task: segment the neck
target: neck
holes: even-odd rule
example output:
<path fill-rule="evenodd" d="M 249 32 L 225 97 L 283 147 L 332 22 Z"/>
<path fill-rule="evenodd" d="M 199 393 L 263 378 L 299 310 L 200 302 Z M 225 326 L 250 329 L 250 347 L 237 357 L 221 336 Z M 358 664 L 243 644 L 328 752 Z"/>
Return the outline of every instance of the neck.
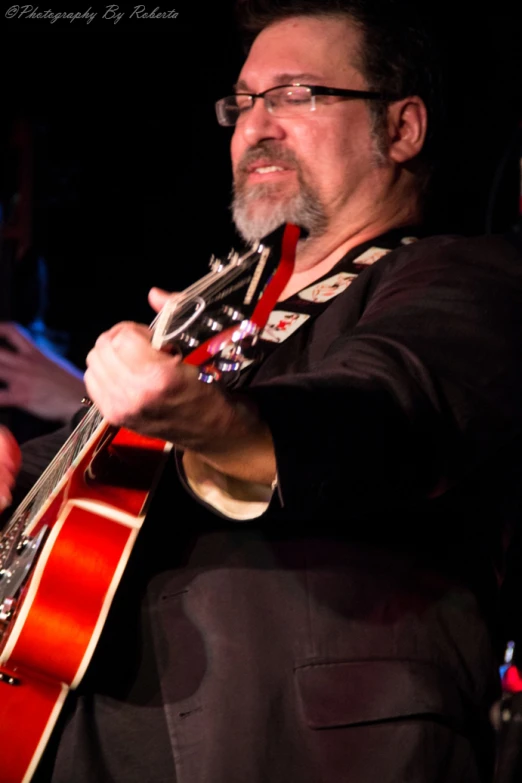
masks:
<path fill-rule="evenodd" d="M 350 222 L 344 219 L 337 221 L 337 225 L 332 224 L 324 234 L 299 243 L 296 258 L 295 269 L 291 278 L 281 295 L 280 299 L 286 299 L 323 276 L 354 247 L 391 230 L 420 222 L 421 217 L 418 209 L 410 204 L 406 204 L 368 221 L 363 220 Z"/>

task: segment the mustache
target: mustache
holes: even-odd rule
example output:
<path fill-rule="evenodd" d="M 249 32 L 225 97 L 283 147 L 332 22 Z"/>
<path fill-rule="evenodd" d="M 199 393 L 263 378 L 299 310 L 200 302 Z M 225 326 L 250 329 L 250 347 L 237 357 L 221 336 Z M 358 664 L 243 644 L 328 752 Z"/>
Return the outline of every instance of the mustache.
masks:
<path fill-rule="evenodd" d="M 281 162 L 291 164 L 294 168 L 299 169 L 299 163 L 295 154 L 291 151 L 274 142 L 262 142 L 246 151 L 237 165 L 236 170 L 236 174 L 248 174 L 248 168 L 254 164 L 259 160 L 267 161 L 271 163 Z"/>

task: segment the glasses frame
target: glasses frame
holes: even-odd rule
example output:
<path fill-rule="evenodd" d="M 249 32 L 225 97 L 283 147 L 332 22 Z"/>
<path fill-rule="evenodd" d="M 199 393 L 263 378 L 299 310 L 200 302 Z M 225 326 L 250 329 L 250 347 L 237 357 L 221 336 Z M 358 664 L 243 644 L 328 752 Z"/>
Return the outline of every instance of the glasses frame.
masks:
<path fill-rule="evenodd" d="M 253 108 L 256 99 L 260 98 L 264 100 L 265 109 L 273 115 L 273 107 L 268 106 L 265 100 L 265 96 L 273 91 L 285 88 L 296 87 L 303 87 L 310 91 L 311 104 L 310 111 L 315 110 L 315 103 L 313 100 L 316 95 L 323 95 L 357 99 L 391 101 L 398 99 L 386 93 L 371 91 L 351 89 L 334 88 L 316 85 L 312 85 L 297 83 L 289 84 L 277 85 L 266 90 L 256 94 L 252 93 L 240 92 L 225 97 L 219 100 L 215 104 L 216 115 L 219 124 L 224 127 L 233 127 L 237 124 L 237 120 L 241 116 L 239 113 L 235 122 L 231 123 L 225 120 L 225 102 L 232 98 L 236 98 L 240 96 L 251 98 L 251 105 L 249 109 Z"/>

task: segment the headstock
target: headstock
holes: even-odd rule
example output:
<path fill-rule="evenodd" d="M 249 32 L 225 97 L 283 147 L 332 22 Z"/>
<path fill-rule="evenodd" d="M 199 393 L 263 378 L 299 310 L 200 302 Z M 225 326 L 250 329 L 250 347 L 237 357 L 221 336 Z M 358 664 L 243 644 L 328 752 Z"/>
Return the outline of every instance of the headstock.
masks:
<path fill-rule="evenodd" d="M 255 343 L 293 270 L 296 246 L 302 230 L 292 224 L 285 224 L 266 237 L 255 243 L 242 254 L 231 251 L 225 262 L 212 257 L 210 273 L 165 304 L 153 325 L 152 346 L 158 349 L 181 353 L 185 362 L 201 366 L 200 378 L 208 382 L 218 379 L 225 373 L 239 370 L 245 359 L 245 351 Z"/>

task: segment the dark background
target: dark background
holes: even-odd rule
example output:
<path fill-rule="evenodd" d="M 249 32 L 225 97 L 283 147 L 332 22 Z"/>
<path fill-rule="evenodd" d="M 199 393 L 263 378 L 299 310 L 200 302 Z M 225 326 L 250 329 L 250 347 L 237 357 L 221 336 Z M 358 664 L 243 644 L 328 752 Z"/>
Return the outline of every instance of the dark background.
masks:
<path fill-rule="evenodd" d="M 28 117 L 34 134 L 33 250 L 46 258 L 49 276 L 48 325 L 71 334 L 70 357 L 80 365 L 97 334 L 122 318 L 149 322 L 153 315 L 145 300 L 151 284 L 179 291 L 204 273 L 211 253 L 226 253 L 237 240 L 230 224 L 228 205 L 230 198 L 229 131 L 216 125 L 212 103 L 231 89 L 242 60 L 233 22 L 232 2 L 200 3 L 188 0 L 159 5 L 161 11 L 177 10 L 177 19 L 130 19 L 133 5 L 119 6 L 126 14 L 119 24 L 101 18 L 107 5 L 98 2 L 61 4 L 40 5 L 38 11 L 97 11 L 93 23 L 4 18 L 0 62 L 2 84 L 2 137 L 5 143 L 11 121 L 18 116 Z M 435 230 L 469 234 L 512 231 L 519 215 L 521 70 L 519 20 L 517 6 L 509 10 L 497 5 L 486 13 L 454 4 L 433 4 L 433 22 L 445 42 L 450 80 L 448 129 L 443 140 L 443 164 L 436 180 L 429 221 Z M 4 156 L 4 176 L 10 165 Z M 159 6 L 147 3 L 147 12 Z"/>

